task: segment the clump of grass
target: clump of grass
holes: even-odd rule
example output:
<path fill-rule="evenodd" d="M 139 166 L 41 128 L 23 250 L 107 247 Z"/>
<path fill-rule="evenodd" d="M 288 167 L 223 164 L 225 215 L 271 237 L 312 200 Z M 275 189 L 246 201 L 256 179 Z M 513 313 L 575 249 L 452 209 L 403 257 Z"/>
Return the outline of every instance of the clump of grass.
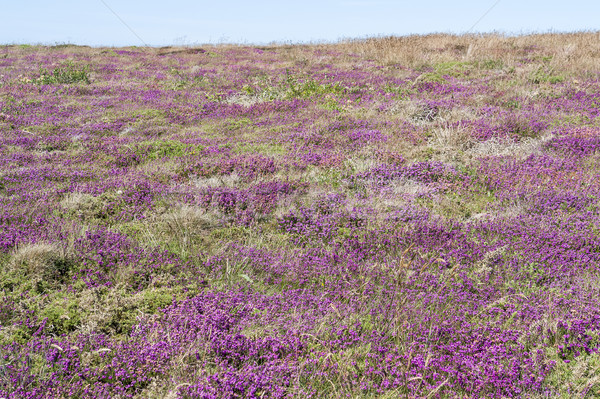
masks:
<path fill-rule="evenodd" d="M 20 246 L 13 255 L 12 264 L 14 270 L 21 269 L 28 274 L 44 274 L 46 270 L 50 268 L 55 260 L 59 258 L 59 251 L 55 246 L 50 244 L 40 243 Z"/>
<path fill-rule="evenodd" d="M 19 246 L 14 252 L 8 265 L 8 269 L 17 284 L 34 288 L 36 291 L 41 293 L 54 288 L 67 281 L 76 266 L 72 259 L 65 254 L 60 248 L 53 244 L 41 243 L 29 244 Z M 13 289 L 17 288 L 12 283 Z"/>
<path fill-rule="evenodd" d="M 108 221 L 110 218 L 115 216 L 120 209 L 114 206 L 119 199 L 119 195 L 114 192 L 106 192 L 95 197 L 89 194 L 79 193 L 72 193 L 64 198 L 61 204 L 66 216 L 78 218 L 82 220 Z"/>

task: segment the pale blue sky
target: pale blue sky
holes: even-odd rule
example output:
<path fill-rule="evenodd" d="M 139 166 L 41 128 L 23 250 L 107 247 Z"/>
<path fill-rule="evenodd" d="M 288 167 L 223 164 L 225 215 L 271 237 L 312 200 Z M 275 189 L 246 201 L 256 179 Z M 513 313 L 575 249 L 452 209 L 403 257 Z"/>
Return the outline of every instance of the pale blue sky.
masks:
<path fill-rule="evenodd" d="M 146 43 L 153 46 L 229 42 L 253 44 L 265 44 L 271 42 L 287 42 L 334 41 L 344 38 L 361 38 L 369 36 L 420 34 L 436 32 L 465 33 L 497 0 L 462 1 L 422 0 L 287 0 L 205 1 L 171 0 L 167 1 L 90 0 L 0 0 L 0 44 L 20 43 L 43 44 L 70 43 L 91 45 L 123 46 L 144 44 L 104 5 L 103 1 Z M 556 31 L 600 30 L 600 0 L 500 0 L 498 4 L 479 22 L 473 32 L 496 31 L 511 34 Z"/>

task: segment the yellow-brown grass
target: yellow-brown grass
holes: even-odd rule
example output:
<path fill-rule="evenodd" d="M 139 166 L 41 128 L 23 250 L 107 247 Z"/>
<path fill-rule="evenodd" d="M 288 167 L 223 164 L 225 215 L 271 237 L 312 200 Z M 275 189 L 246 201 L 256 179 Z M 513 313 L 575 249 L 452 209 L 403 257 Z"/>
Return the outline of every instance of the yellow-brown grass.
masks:
<path fill-rule="evenodd" d="M 513 65 L 530 55 L 542 57 L 552 57 L 550 65 L 560 70 L 578 73 L 583 72 L 597 72 L 600 68 L 600 32 L 578 32 L 576 33 L 551 33 L 516 36 L 507 36 L 499 34 L 476 34 L 462 35 L 440 34 L 371 38 L 360 40 L 351 40 L 328 46 L 344 52 L 367 56 L 388 64 L 400 64 L 410 67 L 414 67 L 458 60 L 471 61 L 501 60 L 507 66 Z"/>

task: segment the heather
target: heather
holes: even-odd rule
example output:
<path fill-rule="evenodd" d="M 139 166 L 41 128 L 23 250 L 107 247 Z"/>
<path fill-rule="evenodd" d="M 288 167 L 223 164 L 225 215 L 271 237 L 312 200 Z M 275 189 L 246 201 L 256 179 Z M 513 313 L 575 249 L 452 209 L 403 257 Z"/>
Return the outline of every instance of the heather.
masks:
<path fill-rule="evenodd" d="M 600 395 L 600 267 L 600 50 L 597 32 L 506 37 L 493 35 L 441 35 L 369 39 L 314 45 L 93 48 L 78 46 L 1 46 L 0 58 L 0 396 L 8 398 L 322 398 L 418 398 L 592 397 Z"/>

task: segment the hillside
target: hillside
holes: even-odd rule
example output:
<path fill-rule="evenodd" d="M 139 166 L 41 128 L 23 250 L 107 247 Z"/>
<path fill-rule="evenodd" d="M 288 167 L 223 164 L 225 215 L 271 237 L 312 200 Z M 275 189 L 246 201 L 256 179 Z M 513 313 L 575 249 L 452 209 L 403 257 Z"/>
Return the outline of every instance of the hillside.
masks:
<path fill-rule="evenodd" d="M 89 47 L 9 45 L 0 49 L 0 398 L 335 398 L 594 397 L 600 395 L 600 155 L 600 36 L 599 32 L 506 37 L 499 35 L 439 35 L 379 38 L 310 45 L 94 48 Z"/>

